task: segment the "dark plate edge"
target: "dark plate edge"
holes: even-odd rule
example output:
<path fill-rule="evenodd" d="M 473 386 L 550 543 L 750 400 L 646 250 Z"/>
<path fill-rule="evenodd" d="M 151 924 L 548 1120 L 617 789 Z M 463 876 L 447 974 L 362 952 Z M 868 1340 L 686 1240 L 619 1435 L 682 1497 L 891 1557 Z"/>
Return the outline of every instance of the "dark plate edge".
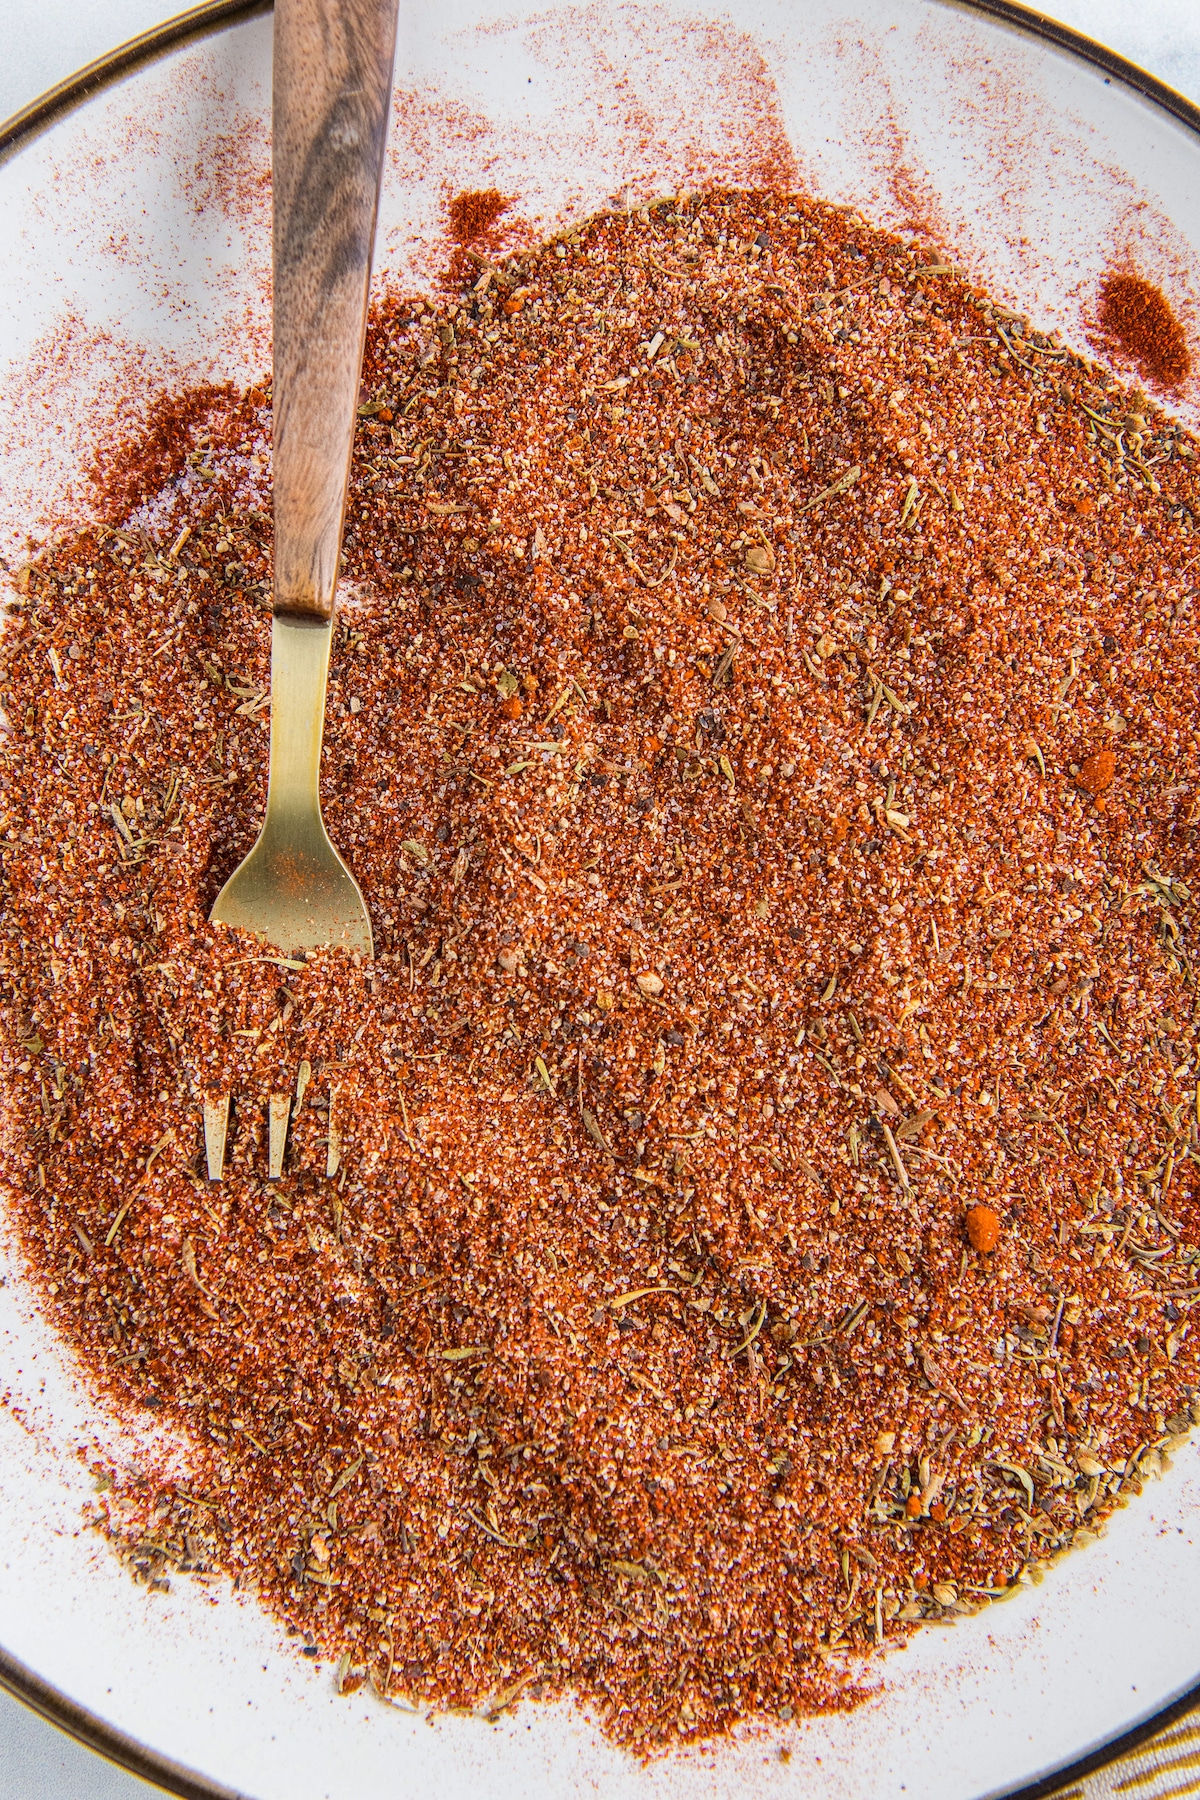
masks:
<path fill-rule="evenodd" d="M 204 0 L 200 3 L 124 43 L 63 80 L 0 123 L 0 161 L 29 142 L 69 110 L 161 54 L 240 20 L 271 10 L 271 0 Z"/>
<path fill-rule="evenodd" d="M 21 1703 L 78 1742 L 142 1780 L 155 1785 L 182 1800 L 252 1800 L 251 1796 L 212 1782 L 158 1752 L 149 1749 L 67 1697 L 0 1646 L 0 1687 Z"/>
<path fill-rule="evenodd" d="M 1067 1765 L 1019 1788 L 1002 1790 L 988 1800 L 1048 1800 L 1049 1795 L 1062 1794 L 1062 1800 L 1082 1800 L 1074 1792 L 1076 1785 L 1092 1774 L 1129 1754 L 1200 1704 L 1200 1682 L 1170 1702 L 1151 1717 Z"/>
<path fill-rule="evenodd" d="M 239 20 L 271 10 L 272 0 L 204 0 L 199 4 L 123 44 L 61 82 L 0 123 L 0 158 L 23 145 L 65 112 L 159 54 Z M 1048 42 L 1086 62 L 1152 102 L 1200 135 L 1200 107 L 1165 83 L 1101 43 L 1041 12 L 1012 0 L 937 0 L 937 4 L 956 5 Z"/>
<path fill-rule="evenodd" d="M 1018 0 L 938 0 L 939 4 L 959 5 L 963 10 L 978 13 L 1011 27 L 1020 34 L 1037 37 L 1097 68 L 1114 81 L 1137 92 L 1195 132 L 1200 133 L 1200 106 L 1167 84 L 1105 45 L 1066 25 L 1040 10 L 1020 4 Z"/>
<path fill-rule="evenodd" d="M 199 5 L 130 40 L 58 84 L 0 124 L 0 162 L 33 139 L 65 113 L 145 63 L 196 38 L 272 9 L 272 0 L 205 0 Z M 183 1800 L 254 1800 L 251 1796 L 210 1781 L 142 1745 L 62 1694 L 0 1646 L 0 1688 L 83 1745 L 142 1779 Z M 1200 136 L 1200 106 L 1116 52 L 1042 12 L 1010 0 L 934 0 L 937 4 L 960 7 L 1045 41 L 1091 65 L 1153 103 Z M 1044 1800 L 1138 1747 L 1200 1703 L 1200 1681 L 1155 1714 L 1074 1761 L 1021 1786 L 995 1791 L 995 1800 Z"/>

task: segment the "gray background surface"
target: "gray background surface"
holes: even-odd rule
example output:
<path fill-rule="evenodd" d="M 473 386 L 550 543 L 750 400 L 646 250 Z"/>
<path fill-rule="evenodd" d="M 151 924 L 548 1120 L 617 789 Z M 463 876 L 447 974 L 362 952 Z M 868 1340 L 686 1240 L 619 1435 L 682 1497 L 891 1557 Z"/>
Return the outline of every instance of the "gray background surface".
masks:
<path fill-rule="evenodd" d="M 159 0 L 3 0 L 6 55 L 0 66 L 0 120 L 11 115 L 40 93 L 121 42 L 172 15 Z M 0 1800 L 143 1800 L 157 1791 L 92 1754 L 0 1693 Z M 1044 10 L 1085 34 L 1104 42 L 1193 99 L 1200 99 L 1200 3 L 1196 0 L 1057 0 Z M 353 1791 L 352 1777 L 347 1780 L 347 1800 Z"/>

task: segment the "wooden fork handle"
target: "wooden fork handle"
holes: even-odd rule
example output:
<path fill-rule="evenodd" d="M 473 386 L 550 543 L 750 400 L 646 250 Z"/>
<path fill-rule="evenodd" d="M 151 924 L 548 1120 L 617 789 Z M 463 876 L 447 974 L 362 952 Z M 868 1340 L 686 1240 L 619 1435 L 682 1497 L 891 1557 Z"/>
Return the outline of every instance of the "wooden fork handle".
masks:
<path fill-rule="evenodd" d="M 358 403 L 370 271 L 391 95 L 398 0 L 276 0 L 274 11 L 273 128 L 274 432 L 275 612 L 287 616 L 332 620 L 353 435 Z"/>

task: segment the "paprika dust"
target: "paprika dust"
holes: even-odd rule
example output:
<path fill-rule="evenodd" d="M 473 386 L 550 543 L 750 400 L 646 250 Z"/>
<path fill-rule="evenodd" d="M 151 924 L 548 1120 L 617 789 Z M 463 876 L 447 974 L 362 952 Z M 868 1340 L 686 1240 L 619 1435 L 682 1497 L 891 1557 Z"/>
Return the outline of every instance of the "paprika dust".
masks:
<path fill-rule="evenodd" d="M 1126 272 L 1106 276 L 1100 291 L 1100 323 L 1117 349 L 1132 361 L 1145 378 L 1168 391 L 1178 388 L 1191 372 L 1191 358 L 1185 333 L 1162 291 L 1141 277 Z"/>
<path fill-rule="evenodd" d="M 770 191 L 708 193 L 603 216 L 500 262 L 456 256 L 437 298 L 390 295 L 371 316 L 322 764 L 326 821 L 366 894 L 378 954 L 285 956 L 207 922 L 215 893 L 252 843 L 265 798 L 270 633 L 269 390 L 209 391 L 162 407 L 144 444 L 109 453 L 107 522 L 45 547 L 22 572 L 3 645 L 3 1190 L 40 1301 L 95 1391 L 147 1431 L 145 1484 L 114 1471 L 96 1518 L 144 1582 L 235 1574 L 348 1689 L 484 1711 L 567 1692 L 638 1754 L 859 1700 L 876 1676 L 871 1658 L 928 1622 L 966 1616 L 1095 1531 L 1190 1426 L 1200 1353 L 1186 1328 L 1199 1291 L 1194 938 L 1198 788 L 1195 444 L 1168 414 L 982 294 L 938 257 L 818 202 Z M 154 1459 L 163 1432 L 184 1448 L 186 1482 Z"/>

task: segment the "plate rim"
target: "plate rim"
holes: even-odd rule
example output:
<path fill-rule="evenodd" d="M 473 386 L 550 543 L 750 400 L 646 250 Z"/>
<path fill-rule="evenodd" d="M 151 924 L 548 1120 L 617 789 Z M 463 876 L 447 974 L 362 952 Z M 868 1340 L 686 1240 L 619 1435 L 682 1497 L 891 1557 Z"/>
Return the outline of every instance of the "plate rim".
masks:
<path fill-rule="evenodd" d="M 0 123 L 0 165 L 72 109 L 144 64 L 195 39 L 273 10 L 273 0 L 205 0 L 124 42 L 40 94 Z M 939 6 L 983 15 L 1080 58 L 1155 104 L 1200 136 L 1200 105 L 1105 44 L 1017 0 L 933 0 Z"/>
<path fill-rule="evenodd" d="M 75 108 L 141 67 L 196 40 L 273 11 L 273 0 L 205 0 L 120 44 L 39 95 L 0 123 L 0 167 Z M 132 1737 L 71 1698 L 0 1645 L 0 1689 L 92 1752 L 180 1800 L 256 1800 L 249 1793 L 211 1780 Z M 978 14 L 1077 57 L 1160 108 L 1200 138 L 1200 106 L 1129 59 L 1086 34 L 1016 0 L 932 0 L 944 9 Z M 995 1790 L 995 1800 L 1043 1800 L 1130 1753 L 1200 1704 L 1200 1673 L 1195 1683 L 1164 1707 L 1083 1755 L 1020 1786 Z"/>
<path fill-rule="evenodd" d="M 147 63 L 189 42 L 273 9 L 273 0 L 200 0 L 202 2 L 125 41 L 46 90 L 0 123 L 0 166 L 73 109 Z M 1200 109 L 1196 121 L 1200 130 Z"/>

